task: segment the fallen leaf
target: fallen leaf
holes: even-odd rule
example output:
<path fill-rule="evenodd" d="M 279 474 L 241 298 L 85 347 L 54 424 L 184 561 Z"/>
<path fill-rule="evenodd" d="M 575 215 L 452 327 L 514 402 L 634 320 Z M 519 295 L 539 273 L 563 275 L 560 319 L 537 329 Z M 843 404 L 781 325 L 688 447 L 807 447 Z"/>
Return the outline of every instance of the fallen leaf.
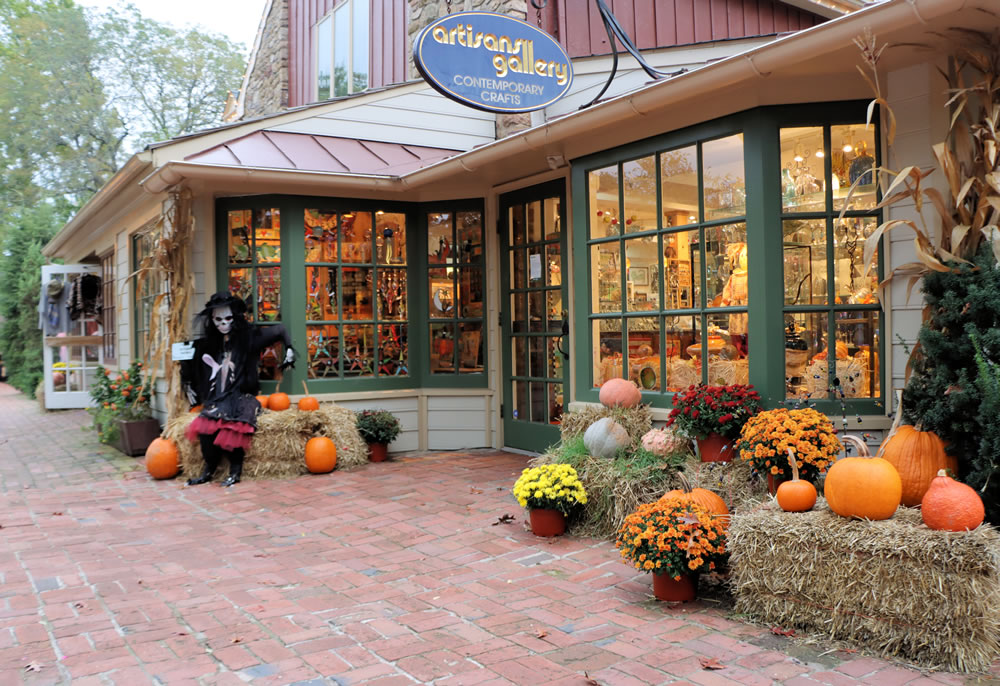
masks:
<path fill-rule="evenodd" d="M 86 605 L 82 602 L 78 602 L 74 603 L 74 608 L 81 609 L 86 607 Z"/>
<path fill-rule="evenodd" d="M 504 514 L 498 518 L 496 522 L 492 523 L 492 526 L 495 526 L 499 524 L 504 524 L 513 523 L 516 519 L 514 515 Z"/>
<path fill-rule="evenodd" d="M 470 487 L 470 493 L 475 494 L 481 494 L 485 491 L 472 487 Z"/>
<path fill-rule="evenodd" d="M 243 639 L 240 637 L 233 637 L 235 638 L 231 639 L 231 643 L 236 644 L 241 643 Z"/>
<path fill-rule="evenodd" d="M 143 583 L 143 581 L 141 579 L 137 581 L 137 584 L 142 585 Z"/>
<path fill-rule="evenodd" d="M 717 658 L 711 657 L 700 657 L 699 661 L 703 669 L 708 670 L 718 670 L 725 669 L 726 666 L 719 662 Z"/>
<path fill-rule="evenodd" d="M 600 684 L 597 680 L 590 678 L 588 673 L 585 670 L 584 674 L 586 686 L 600 686 Z"/>
<path fill-rule="evenodd" d="M 54 516 L 62 516 L 63 514 L 63 512 L 57 512 L 59 511 L 51 513 Z"/>
<path fill-rule="evenodd" d="M 536 637 L 540 639 L 545 637 L 549 634 L 546 630 L 542 629 L 538 629 L 535 633 Z"/>
<path fill-rule="evenodd" d="M 776 635 L 786 636 L 790 637 L 795 635 L 795 630 L 791 629 L 785 629 L 775 626 L 770 628 L 771 632 Z"/>
<path fill-rule="evenodd" d="M 24 671 L 29 672 L 36 672 L 41 671 L 43 665 L 35 662 L 32 662 L 24 667 Z"/>
<path fill-rule="evenodd" d="M 265 558 L 269 557 L 269 554 L 259 553 L 253 555 L 253 557 L 258 558 Z"/>
<path fill-rule="evenodd" d="M 176 635 L 179 636 L 186 636 L 189 635 L 185 632 L 176 632 Z"/>

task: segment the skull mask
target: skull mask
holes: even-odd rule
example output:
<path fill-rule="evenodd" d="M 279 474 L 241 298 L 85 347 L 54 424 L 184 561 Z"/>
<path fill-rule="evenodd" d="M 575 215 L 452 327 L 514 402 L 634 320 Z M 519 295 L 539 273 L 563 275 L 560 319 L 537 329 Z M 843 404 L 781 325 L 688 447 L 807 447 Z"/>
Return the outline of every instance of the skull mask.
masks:
<path fill-rule="evenodd" d="M 232 329 L 233 325 L 234 316 L 230 307 L 226 306 L 212 309 L 212 321 L 220 333 L 224 335 L 228 335 Z"/>

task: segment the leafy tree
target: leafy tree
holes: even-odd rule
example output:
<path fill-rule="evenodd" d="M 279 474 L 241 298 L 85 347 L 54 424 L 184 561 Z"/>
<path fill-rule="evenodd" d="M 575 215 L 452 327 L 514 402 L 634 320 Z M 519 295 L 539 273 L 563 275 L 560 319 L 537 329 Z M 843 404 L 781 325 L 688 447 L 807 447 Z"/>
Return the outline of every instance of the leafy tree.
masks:
<path fill-rule="evenodd" d="M 38 327 L 38 306 L 40 290 L 40 267 L 46 263 L 40 249 L 57 231 L 62 219 L 51 205 L 44 203 L 11 220 L 0 250 L 0 281 L 4 286 L 0 292 L 0 350 L 9 374 L 8 383 L 31 396 L 42 377 L 42 334 Z"/>
<path fill-rule="evenodd" d="M 970 461 L 967 483 L 981 493 L 985 505 L 987 520 L 995 524 L 1000 523 L 1000 424 L 995 420 L 1000 414 L 1000 366 L 995 360 L 1000 351 L 994 348 L 992 358 L 982 349 L 982 333 L 976 331 L 974 327 L 968 326 L 968 334 L 974 346 L 977 371 L 976 384 L 982 396 L 979 418 L 982 429 L 978 452 Z"/>

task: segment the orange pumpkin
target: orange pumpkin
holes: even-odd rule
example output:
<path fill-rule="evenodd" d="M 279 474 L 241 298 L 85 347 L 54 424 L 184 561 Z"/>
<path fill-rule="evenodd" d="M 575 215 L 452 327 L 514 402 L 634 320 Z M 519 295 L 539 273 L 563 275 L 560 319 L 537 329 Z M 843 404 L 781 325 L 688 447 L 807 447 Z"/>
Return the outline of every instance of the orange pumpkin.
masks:
<path fill-rule="evenodd" d="M 789 460 L 792 470 L 792 479 L 779 485 L 776 492 L 776 499 L 782 510 L 786 512 L 804 512 L 810 510 L 815 505 L 817 498 L 817 492 L 815 486 L 808 481 L 800 480 L 797 463 L 790 447 L 789 450 Z"/>
<path fill-rule="evenodd" d="M 290 400 L 287 394 L 282 392 L 276 392 L 278 393 L 271 394 L 268 399 L 268 409 L 275 411 L 280 411 L 287 410 L 290 406 Z"/>
<path fill-rule="evenodd" d="M 678 476 L 681 483 L 681 488 L 669 491 L 659 499 L 661 500 L 678 497 L 683 501 L 695 502 L 714 516 L 721 518 L 724 524 L 728 525 L 729 517 L 729 511 L 723 499 L 714 492 L 701 488 L 692 488 L 689 481 L 682 472 L 678 472 Z"/>
<path fill-rule="evenodd" d="M 337 458 L 337 451 L 334 442 L 330 439 L 326 437 L 313 437 L 307 443 L 305 449 L 305 460 L 308 471 L 315 474 L 332 472 L 336 466 Z"/>
<path fill-rule="evenodd" d="M 830 509 L 837 514 L 849 518 L 862 518 L 872 520 L 883 520 L 892 517 L 900 504 L 902 495 L 902 483 L 896 468 L 886 460 L 871 456 L 864 442 L 855 436 L 845 435 L 840 440 L 854 444 L 859 450 L 859 457 L 841 458 L 830 467 L 825 480 L 824 492 Z"/>
<path fill-rule="evenodd" d="M 944 442 L 933 432 L 923 431 L 919 427 L 905 426 L 898 427 L 895 433 L 889 436 L 879 449 L 879 455 L 892 464 L 897 470 L 902 482 L 902 504 L 911 507 L 919 505 L 939 470 L 950 470 L 954 475 L 958 468 L 957 459 L 946 454 Z"/>
<path fill-rule="evenodd" d="M 155 479 L 168 479 L 177 475 L 179 468 L 178 450 L 176 444 L 171 439 L 163 438 L 155 438 L 148 447 L 145 454 L 145 463 L 148 473 Z"/>
<path fill-rule="evenodd" d="M 260 404 L 262 409 L 268 409 L 269 405 L 269 395 L 257 395 L 256 398 Z"/>
<path fill-rule="evenodd" d="M 981 497 L 974 489 L 947 476 L 946 470 L 942 469 L 932 481 L 921 503 L 921 513 L 924 523 L 931 529 L 959 532 L 974 529 L 984 522 L 984 507 Z"/>
<path fill-rule="evenodd" d="M 641 402 L 641 393 L 639 389 L 632 381 L 620 378 L 613 378 L 605 382 L 601 387 L 599 395 L 599 399 L 602 405 L 611 408 L 617 407 L 630 408 L 636 407 Z"/>
<path fill-rule="evenodd" d="M 203 408 L 203 406 L 204 405 L 200 404 L 193 407 L 188 411 L 191 413 L 199 413 Z"/>
<path fill-rule="evenodd" d="M 297 404 L 297 409 L 304 411 L 314 411 L 319 409 L 319 403 L 316 397 L 309 396 L 300 399 Z"/>

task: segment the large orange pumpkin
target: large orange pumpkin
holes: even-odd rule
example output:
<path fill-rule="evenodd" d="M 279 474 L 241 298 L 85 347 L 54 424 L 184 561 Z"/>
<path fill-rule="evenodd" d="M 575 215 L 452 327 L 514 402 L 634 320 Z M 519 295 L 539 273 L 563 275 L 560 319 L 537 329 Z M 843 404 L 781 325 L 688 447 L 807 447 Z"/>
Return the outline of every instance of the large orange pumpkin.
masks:
<path fill-rule="evenodd" d="M 260 404 L 262 409 L 268 409 L 269 405 L 269 395 L 257 395 L 256 398 Z"/>
<path fill-rule="evenodd" d="M 692 488 L 690 483 L 682 472 L 678 472 L 678 476 L 681 483 L 681 488 L 669 491 L 659 499 L 679 498 L 683 501 L 693 502 L 701 506 L 714 516 L 721 518 L 724 524 L 728 525 L 729 517 L 729 511 L 723 499 L 715 493 L 709 490 L 701 488 Z"/>
<path fill-rule="evenodd" d="M 942 469 L 932 481 L 921 503 L 921 513 L 924 523 L 931 529 L 959 532 L 974 529 L 984 522 L 984 507 L 981 497 L 974 489 L 947 476 L 946 471 Z"/>
<path fill-rule="evenodd" d="M 845 435 L 840 440 L 854 444 L 859 452 L 859 457 L 841 458 L 830 467 L 825 480 L 824 492 L 830 509 L 842 517 L 882 520 L 892 517 L 901 502 L 902 492 L 902 483 L 896 468 L 886 460 L 871 456 L 864 442 L 855 436 Z"/>
<path fill-rule="evenodd" d="M 326 437 L 312 437 L 307 443 L 305 449 L 305 460 L 307 468 L 311 473 L 327 473 L 333 471 L 336 465 L 337 459 L 337 451 L 334 442 L 330 439 Z"/>
<path fill-rule="evenodd" d="M 641 393 L 639 389 L 632 381 L 620 378 L 613 378 L 605 382 L 601 387 L 599 395 L 599 399 L 602 405 L 611 408 L 617 407 L 630 408 L 635 407 L 641 402 Z"/>
<path fill-rule="evenodd" d="M 268 409 L 275 411 L 280 411 L 287 410 L 290 406 L 290 400 L 287 394 L 282 392 L 278 392 L 270 395 L 268 399 Z"/>
<path fill-rule="evenodd" d="M 809 510 L 815 505 L 817 498 L 817 492 L 815 486 L 808 481 L 800 480 L 797 464 L 791 448 L 789 448 L 789 461 L 792 471 L 792 480 L 781 483 L 778 487 L 775 495 L 778 503 L 782 510 L 786 512 L 804 512 Z"/>
<path fill-rule="evenodd" d="M 154 479 L 169 479 L 177 475 L 179 468 L 178 450 L 176 444 L 171 439 L 163 438 L 155 438 L 148 447 L 145 454 L 145 464 L 148 472 Z"/>
<path fill-rule="evenodd" d="M 919 505 L 939 470 L 950 470 L 953 474 L 957 473 L 957 459 L 946 454 L 944 442 L 933 432 L 921 430 L 917 427 L 902 425 L 883 443 L 879 450 L 879 455 L 892 464 L 898 471 L 902 484 L 902 504 L 911 507 Z"/>

